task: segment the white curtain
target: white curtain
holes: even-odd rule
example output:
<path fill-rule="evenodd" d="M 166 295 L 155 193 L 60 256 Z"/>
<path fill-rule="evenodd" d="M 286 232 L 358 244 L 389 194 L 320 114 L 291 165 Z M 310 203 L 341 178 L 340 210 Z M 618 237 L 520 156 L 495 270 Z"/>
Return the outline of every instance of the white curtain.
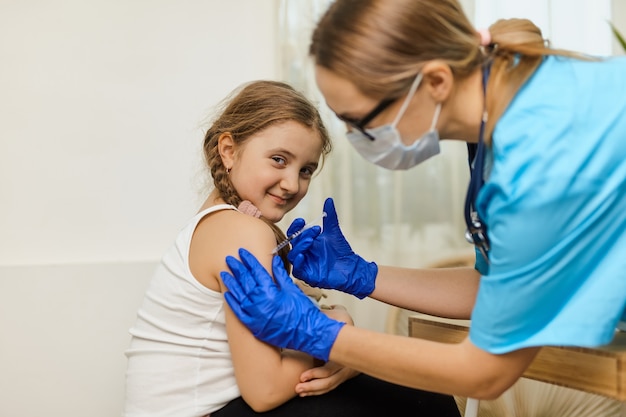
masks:
<path fill-rule="evenodd" d="M 441 154 L 408 171 L 388 171 L 367 162 L 354 151 L 345 138 L 345 127 L 326 106 L 314 82 L 312 63 L 307 55 L 311 32 L 320 15 L 332 0 L 279 0 L 279 42 L 281 78 L 290 83 L 317 102 L 333 139 L 334 150 L 320 173 L 313 181 L 307 198 L 280 224 L 286 228 L 294 217 L 313 219 L 319 217 L 325 197 L 334 197 L 342 230 L 355 251 L 365 258 L 381 264 L 416 267 L 424 266 L 448 257 L 470 252 L 472 248 L 464 239 L 463 207 L 469 176 L 465 143 L 458 141 L 441 141 Z M 485 27 L 499 18 L 514 17 L 526 17 L 532 19 L 542 30 L 546 38 L 550 38 L 553 46 L 580 50 L 595 54 L 610 54 L 611 36 L 607 21 L 610 17 L 610 0 L 463 0 L 462 5 L 477 27 Z M 383 331 L 387 307 L 373 300 L 358 301 L 353 297 L 330 291 L 327 302 L 347 305 L 359 326 Z"/>
<path fill-rule="evenodd" d="M 475 0 L 475 17 L 474 22 L 477 27 L 486 27 L 498 19 L 503 18 L 527 18 L 533 21 L 542 31 L 544 38 L 549 39 L 552 47 L 574 50 L 596 55 L 611 55 L 613 42 L 608 22 L 611 18 L 612 0 Z"/>

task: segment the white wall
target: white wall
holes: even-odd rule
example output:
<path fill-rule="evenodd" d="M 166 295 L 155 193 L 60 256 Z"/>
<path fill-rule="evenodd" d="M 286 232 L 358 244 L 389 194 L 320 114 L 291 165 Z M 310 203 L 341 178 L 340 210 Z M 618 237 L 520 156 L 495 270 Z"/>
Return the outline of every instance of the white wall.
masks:
<path fill-rule="evenodd" d="M 45 266 L 3 267 L 0 289 L 0 417 L 27 417 L 42 416 L 59 417 L 100 416 L 114 417 L 120 415 L 124 391 L 124 374 L 127 361 L 123 353 L 129 342 L 128 329 L 132 324 L 154 264 L 149 262 L 134 262 Z"/>
<path fill-rule="evenodd" d="M 196 209 L 198 158 L 202 135 L 201 123 L 212 105 L 240 83 L 256 78 L 275 78 L 276 70 L 274 0 L 180 0 L 87 0 L 18 0 L 0 3 L 0 92 L 0 198 L 0 265 L 62 263 L 154 259 L 163 249 L 182 222 Z"/>
<path fill-rule="evenodd" d="M 184 221 L 197 209 L 205 178 L 200 153 L 205 118 L 213 105 L 240 83 L 260 78 L 277 79 L 276 0 L 3 0 L 0 4 L 0 296 L 0 416 L 27 417 L 38 415 L 71 417 L 120 415 L 121 410 L 128 331 L 153 267 Z"/>

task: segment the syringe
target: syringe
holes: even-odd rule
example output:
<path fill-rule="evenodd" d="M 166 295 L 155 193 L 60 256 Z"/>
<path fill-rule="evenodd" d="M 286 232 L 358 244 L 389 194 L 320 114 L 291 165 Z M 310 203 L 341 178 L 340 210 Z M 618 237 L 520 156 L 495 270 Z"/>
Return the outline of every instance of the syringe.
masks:
<path fill-rule="evenodd" d="M 291 242 L 294 238 L 298 236 L 304 231 L 314 226 L 327 215 L 326 212 L 322 212 L 322 214 L 318 218 L 305 224 L 303 228 L 297 231 L 291 235 L 281 242 L 273 249 L 272 254 L 276 254 L 283 248 Z"/>

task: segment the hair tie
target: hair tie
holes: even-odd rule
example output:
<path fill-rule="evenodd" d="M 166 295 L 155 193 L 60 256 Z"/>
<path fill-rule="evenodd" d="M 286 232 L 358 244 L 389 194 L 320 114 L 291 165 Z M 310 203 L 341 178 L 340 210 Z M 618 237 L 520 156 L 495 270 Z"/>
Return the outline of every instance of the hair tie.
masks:
<path fill-rule="evenodd" d="M 480 37 L 480 45 L 483 46 L 487 46 L 491 44 L 492 42 L 491 35 L 489 29 L 485 28 L 481 29 L 477 31 Z"/>
<path fill-rule="evenodd" d="M 239 204 L 238 209 L 241 212 L 252 216 L 258 218 L 261 216 L 261 212 L 249 201 L 248 200 L 244 200 Z"/>

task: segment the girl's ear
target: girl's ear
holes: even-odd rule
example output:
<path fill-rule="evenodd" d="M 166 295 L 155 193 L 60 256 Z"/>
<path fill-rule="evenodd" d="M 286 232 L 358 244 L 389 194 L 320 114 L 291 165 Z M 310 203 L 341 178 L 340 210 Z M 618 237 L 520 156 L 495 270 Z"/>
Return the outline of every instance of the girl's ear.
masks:
<path fill-rule="evenodd" d="M 224 166 L 227 170 L 230 170 L 234 164 L 235 154 L 235 144 L 231 134 L 227 132 L 220 135 L 218 139 L 218 150 Z"/>
<path fill-rule="evenodd" d="M 427 87 L 430 94 L 436 102 L 444 102 L 450 94 L 454 84 L 454 78 L 450 66 L 444 62 L 439 60 L 428 61 L 423 67 L 422 70 L 424 78 L 423 82 Z"/>

